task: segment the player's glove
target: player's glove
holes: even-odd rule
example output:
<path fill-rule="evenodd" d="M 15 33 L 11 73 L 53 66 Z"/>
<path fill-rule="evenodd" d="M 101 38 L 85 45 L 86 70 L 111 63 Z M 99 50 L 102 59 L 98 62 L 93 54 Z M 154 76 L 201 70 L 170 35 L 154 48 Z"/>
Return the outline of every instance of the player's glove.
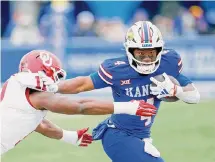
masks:
<path fill-rule="evenodd" d="M 38 73 L 40 81 L 41 82 L 43 83 L 47 92 L 57 93 L 56 92 L 58 91 L 58 87 L 57 83 L 53 82 L 55 81 L 53 80 L 49 77 L 44 74 L 44 72 L 40 71 Z"/>
<path fill-rule="evenodd" d="M 181 87 L 180 87 L 176 85 L 170 80 L 169 76 L 165 73 L 163 73 L 164 81 L 161 82 L 157 80 L 153 77 L 150 78 L 151 81 L 155 84 L 157 85 L 155 87 L 151 86 L 150 85 L 151 94 L 156 95 L 158 99 L 165 97 L 170 97 L 175 96 L 182 90 Z"/>
<path fill-rule="evenodd" d="M 93 139 L 91 135 L 87 133 L 87 132 L 89 128 L 85 128 L 77 131 L 71 131 L 63 130 L 63 137 L 61 139 L 62 141 L 78 146 L 82 147 L 86 147 L 90 144 L 92 143 Z"/>
<path fill-rule="evenodd" d="M 93 139 L 91 135 L 87 133 L 85 132 L 87 132 L 89 128 L 85 128 L 77 131 L 78 137 L 78 143 L 77 141 L 78 146 L 85 147 L 86 147 L 90 144 L 92 143 Z"/>
<path fill-rule="evenodd" d="M 157 110 L 155 106 L 146 102 L 143 100 L 138 101 L 136 100 L 131 101 L 134 102 L 139 102 L 139 106 L 137 110 L 136 111 L 136 115 L 141 116 L 145 116 L 147 117 L 155 115 Z"/>

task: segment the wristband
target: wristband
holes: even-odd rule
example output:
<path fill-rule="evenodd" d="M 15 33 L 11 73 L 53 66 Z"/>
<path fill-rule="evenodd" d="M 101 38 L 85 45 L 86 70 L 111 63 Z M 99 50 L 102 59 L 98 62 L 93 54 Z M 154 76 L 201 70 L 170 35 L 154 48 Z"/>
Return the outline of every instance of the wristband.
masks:
<path fill-rule="evenodd" d="M 78 136 L 77 131 L 72 131 L 62 130 L 63 132 L 63 136 L 60 140 L 65 142 L 68 143 L 75 145 L 76 145 L 76 144 L 78 140 Z"/>
<path fill-rule="evenodd" d="M 116 102 L 112 103 L 114 104 L 114 114 L 125 114 L 136 115 L 136 112 L 139 106 L 139 102 Z"/>

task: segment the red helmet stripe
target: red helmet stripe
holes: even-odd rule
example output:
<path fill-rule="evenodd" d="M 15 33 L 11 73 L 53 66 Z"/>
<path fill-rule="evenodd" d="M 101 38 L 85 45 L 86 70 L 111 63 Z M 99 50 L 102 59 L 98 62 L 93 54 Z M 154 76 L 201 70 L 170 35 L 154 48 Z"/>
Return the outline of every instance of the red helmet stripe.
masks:
<path fill-rule="evenodd" d="M 152 43 L 152 29 L 148 27 L 149 37 L 150 43 Z M 147 23 L 147 25 L 148 25 L 148 24 Z"/>

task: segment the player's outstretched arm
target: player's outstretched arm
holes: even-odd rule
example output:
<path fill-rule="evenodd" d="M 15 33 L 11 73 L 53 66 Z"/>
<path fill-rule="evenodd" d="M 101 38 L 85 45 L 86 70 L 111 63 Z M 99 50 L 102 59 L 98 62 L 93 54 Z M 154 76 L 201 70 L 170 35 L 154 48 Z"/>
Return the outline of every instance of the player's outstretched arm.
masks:
<path fill-rule="evenodd" d="M 93 90 L 94 88 L 93 82 L 92 81 L 90 77 L 91 76 L 80 76 L 75 78 L 62 81 L 58 84 L 58 90 L 57 92 L 65 94 L 76 94 L 81 92 Z"/>
<path fill-rule="evenodd" d="M 71 99 L 72 98 L 64 95 L 56 94 L 45 92 L 37 92 L 30 95 L 30 100 L 35 108 L 39 109 L 44 108 L 51 111 L 56 113 L 67 114 L 76 114 L 95 115 L 114 114 L 127 114 L 143 116 L 151 116 L 156 114 L 156 107 L 143 101 L 129 102 L 115 102 L 113 103 L 108 101 L 88 100 L 80 100 L 76 101 Z"/>
<path fill-rule="evenodd" d="M 38 72 L 40 79 L 41 82 L 45 84 L 47 93 L 48 92 L 52 92 L 56 93 L 56 92 L 64 94 L 76 94 L 85 91 L 89 91 L 94 89 L 94 86 L 92 81 L 90 77 L 91 76 L 80 76 L 75 78 L 64 80 L 63 80 L 59 83 L 54 83 L 54 82 L 51 78 L 47 77 L 44 73 L 40 72 Z"/>
<path fill-rule="evenodd" d="M 45 119 L 43 119 L 43 120 L 38 126 L 35 131 L 47 137 L 55 139 L 59 139 L 58 140 L 62 138 L 63 136 L 63 132 L 61 128 L 55 125 L 49 121 Z"/>
<path fill-rule="evenodd" d="M 76 131 L 70 131 L 64 130 L 47 120 L 45 119 L 43 119 L 43 120 L 38 126 L 35 131 L 49 138 L 65 141 L 66 142 L 75 145 L 83 146 L 87 146 L 92 143 L 92 136 L 89 134 L 87 134 L 88 128 L 86 128 Z"/>

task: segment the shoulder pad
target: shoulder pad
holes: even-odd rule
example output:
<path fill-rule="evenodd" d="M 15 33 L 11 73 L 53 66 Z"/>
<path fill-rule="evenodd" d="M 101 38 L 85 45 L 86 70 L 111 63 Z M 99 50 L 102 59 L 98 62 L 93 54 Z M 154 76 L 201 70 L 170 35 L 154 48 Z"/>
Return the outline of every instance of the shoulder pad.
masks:
<path fill-rule="evenodd" d="M 130 68 L 130 66 L 128 60 L 126 56 L 125 56 L 123 57 L 122 57 L 110 59 L 105 60 L 100 66 L 99 70 L 99 74 L 103 76 L 105 78 L 110 81 L 110 79 L 113 80 L 118 78 L 120 74 L 120 76 L 121 78 L 123 73 L 124 74 L 126 70 L 126 69 Z"/>
<path fill-rule="evenodd" d="M 128 57 L 121 57 L 117 58 L 114 58 L 105 60 L 101 65 L 107 69 L 110 69 L 108 70 L 113 72 L 116 68 L 118 68 L 123 67 L 127 65 L 128 63 L 129 65 L 127 58 Z"/>
<path fill-rule="evenodd" d="M 166 49 L 162 52 L 161 63 L 159 68 L 161 71 L 165 71 L 168 74 L 175 77 L 180 73 L 181 73 L 182 69 L 182 60 L 180 56 L 175 50 L 171 49 Z"/>
<path fill-rule="evenodd" d="M 19 82 L 20 85 L 24 87 L 33 89 L 41 91 L 43 91 L 41 87 L 43 87 L 43 83 L 41 82 L 40 81 L 38 74 L 36 73 L 20 72 L 21 73 L 14 74 L 12 77 L 18 82 Z"/>

